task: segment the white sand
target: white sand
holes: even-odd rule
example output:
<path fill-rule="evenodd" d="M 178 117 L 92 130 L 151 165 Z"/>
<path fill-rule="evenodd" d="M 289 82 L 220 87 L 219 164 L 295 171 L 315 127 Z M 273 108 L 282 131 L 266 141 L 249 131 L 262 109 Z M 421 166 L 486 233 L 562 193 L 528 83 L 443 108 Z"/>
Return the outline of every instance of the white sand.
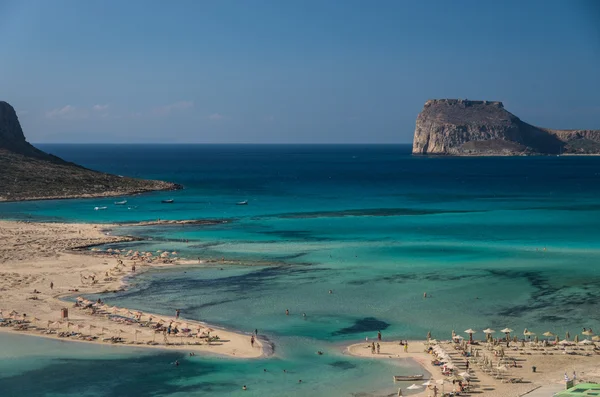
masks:
<path fill-rule="evenodd" d="M 59 299 L 69 295 L 80 295 L 124 288 L 123 278 L 132 274 L 131 267 L 136 262 L 136 273 L 157 266 L 173 266 L 155 259 L 153 264 L 120 257 L 124 265 L 117 267 L 118 257 L 99 253 L 93 255 L 71 251 L 75 247 L 121 241 L 127 238 L 107 236 L 99 226 L 84 224 L 37 223 L 0 221 L 0 309 L 6 319 L 12 311 L 18 312 L 13 317 L 20 320 L 25 313 L 25 319 L 40 328 L 51 328 L 60 331 L 73 331 L 92 336 L 98 336 L 98 340 L 89 343 L 112 343 L 100 341 L 104 338 L 122 336 L 127 346 L 135 342 L 135 346 L 182 350 L 200 353 L 209 353 L 244 358 L 259 357 L 263 355 L 263 347 L 259 340 L 251 347 L 250 336 L 229 331 L 185 318 L 185 313 L 177 320 L 172 316 L 152 316 L 156 319 L 164 319 L 167 326 L 171 321 L 179 321 L 179 330 L 186 323 L 195 334 L 199 326 L 205 334 L 211 327 L 210 336 L 217 336 L 221 339 L 208 344 L 205 339 L 193 337 L 168 337 L 166 344 L 162 333 L 156 334 L 151 328 L 138 325 L 117 323 L 108 319 L 106 314 L 91 314 Z M 30 335 L 59 338 L 55 335 L 42 334 L 42 329 L 16 330 L 11 326 L 0 327 L 0 332 L 12 332 Z M 69 311 L 68 321 L 60 319 L 60 310 L 66 306 Z M 152 313 L 142 313 L 142 322 L 148 320 Z M 154 338 L 158 345 L 148 345 Z M 132 317 L 123 310 L 119 314 Z M 50 289 L 50 282 L 54 282 L 54 288 Z M 75 340 L 70 337 L 60 340 Z M 33 293 L 35 288 L 40 293 Z M 63 321 L 61 325 L 54 322 Z M 75 289 L 79 292 L 69 291 Z"/>

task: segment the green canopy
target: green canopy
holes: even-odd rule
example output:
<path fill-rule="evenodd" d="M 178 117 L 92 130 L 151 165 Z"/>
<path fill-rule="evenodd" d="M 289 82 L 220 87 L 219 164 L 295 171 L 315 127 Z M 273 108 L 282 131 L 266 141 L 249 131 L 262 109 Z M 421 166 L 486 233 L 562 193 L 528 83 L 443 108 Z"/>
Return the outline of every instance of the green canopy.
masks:
<path fill-rule="evenodd" d="M 600 384 L 588 383 L 580 383 L 575 386 L 564 391 L 554 395 L 556 397 L 577 397 L 596 396 L 600 394 Z"/>

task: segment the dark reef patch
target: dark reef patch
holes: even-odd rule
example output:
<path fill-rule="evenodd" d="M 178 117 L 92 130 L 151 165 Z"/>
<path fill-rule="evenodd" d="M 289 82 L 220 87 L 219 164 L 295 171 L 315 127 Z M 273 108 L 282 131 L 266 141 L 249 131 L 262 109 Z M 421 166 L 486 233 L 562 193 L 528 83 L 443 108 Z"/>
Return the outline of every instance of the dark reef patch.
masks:
<path fill-rule="evenodd" d="M 342 370 L 347 370 L 356 368 L 356 365 L 355 365 L 348 361 L 336 361 L 328 364 L 331 366 Z"/>
<path fill-rule="evenodd" d="M 361 216 L 372 216 L 376 217 L 397 216 L 410 216 L 433 215 L 439 214 L 466 213 L 487 212 L 482 210 L 458 210 L 426 209 L 404 208 L 376 208 L 372 209 L 354 209 L 335 211 L 296 212 L 273 215 L 275 217 L 286 219 L 298 219 L 347 217 L 352 216 L 356 217 Z"/>
<path fill-rule="evenodd" d="M 377 319 L 373 317 L 368 317 L 356 320 L 352 326 L 341 329 L 332 333 L 333 336 L 345 335 L 377 331 L 386 329 L 391 325 L 384 321 Z"/>

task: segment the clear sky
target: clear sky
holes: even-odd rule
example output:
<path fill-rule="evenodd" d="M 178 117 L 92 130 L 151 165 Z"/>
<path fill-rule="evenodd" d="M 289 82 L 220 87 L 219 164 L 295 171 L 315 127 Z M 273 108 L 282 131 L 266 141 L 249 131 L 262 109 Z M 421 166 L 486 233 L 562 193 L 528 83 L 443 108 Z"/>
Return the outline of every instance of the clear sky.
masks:
<path fill-rule="evenodd" d="M 557 128 L 600 128 L 600 0 L 445 1 L 262 0 L 118 1 L 0 0 L 0 99 L 10 102 L 17 110 L 29 142 L 300 143 L 411 143 L 416 116 L 428 98 L 458 98 L 502 100 L 509 111 L 535 125 Z"/>

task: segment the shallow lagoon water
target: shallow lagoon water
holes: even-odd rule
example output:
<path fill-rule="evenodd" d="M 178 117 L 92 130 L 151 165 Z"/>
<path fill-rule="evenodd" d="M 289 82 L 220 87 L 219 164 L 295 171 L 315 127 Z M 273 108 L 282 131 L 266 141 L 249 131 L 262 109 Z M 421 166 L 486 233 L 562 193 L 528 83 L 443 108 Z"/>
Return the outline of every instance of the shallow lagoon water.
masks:
<path fill-rule="evenodd" d="M 148 146 L 48 146 L 43 149 L 90 167 L 113 173 L 176 181 L 187 186 L 184 191 L 155 193 L 127 198 L 133 209 L 113 205 L 114 198 L 1 204 L 1 218 L 107 223 L 160 219 L 220 219 L 228 222 L 216 225 L 124 227 L 113 232 L 143 236 L 148 240 L 118 246 L 148 250 L 173 249 L 188 258 L 224 258 L 236 264 L 156 270 L 134 277 L 129 291 L 103 297 L 113 304 L 168 314 L 181 307 L 184 317 L 199 319 L 246 332 L 256 329 L 275 343 L 275 356 L 255 361 L 195 357 L 177 374 L 164 362 L 173 361 L 173 353 L 146 353 L 110 359 L 120 372 L 110 387 L 89 388 L 89 395 L 123 395 L 140 380 L 156 385 L 156 395 L 223 395 L 239 393 L 243 382 L 251 387 L 245 395 L 314 395 L 345 396 L 360 392 L 384 395 L 395 391 L 390 375 L 417 371 L 402 361 L 357 360 L 341 354 L 341 345 L 383 332 L 384 338 L 423 338 L 430 329 L 435 337 L 446 339 L 452 330 L 505 328 L 574 333 L 583 326 L 598 328 L 600 270 L 598 266 L 600 206 L 600 159 L 593 157 L 447 158 L 411 157 L 406 146 Z M 48 380 L 47 375 L 66 368 L 53 358 L 52 341 L 39 341 L 42 359 L 13 358 L 20 373 L 0 378 L 0 386 L 11 388 L 31 376 Z M 89 370 L 113 376 L 102 362 L 103 348 L 94 347 L 94 357 L 84 359 Z M 37 382 L 30 391 L 50 390 L 58 395 L 69 395 L 71 388 L 50 380 Z M 142 375 L 145 366 L 163 368 L 150 379 Z M 88 348 L 69 344 L 73 361 Z M 175 198 L 175 204 L 160 204 L 162 198 Z M 108 205 L 108 211 L 92 211 L 97 205 Z M 235 206 L 236 201 L 249 200 L 249 206 Z M 283 368 L 294 373 L 283 377 Z M 127 369 L 136 362 L 140 369 Z M 327 352 L 318 358 L 316 350 Z"/>

